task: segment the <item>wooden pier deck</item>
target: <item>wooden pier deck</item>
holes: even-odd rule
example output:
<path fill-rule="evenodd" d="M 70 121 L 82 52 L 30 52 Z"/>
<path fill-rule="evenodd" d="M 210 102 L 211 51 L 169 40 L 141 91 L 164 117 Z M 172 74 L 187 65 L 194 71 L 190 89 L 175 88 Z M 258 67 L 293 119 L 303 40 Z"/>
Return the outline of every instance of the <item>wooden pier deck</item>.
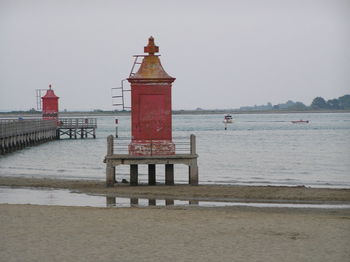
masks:
<path fill-rule="evenodd" d="M 29 120 L 0 119 L 0 154 L 4 154 L 12 152 L 23 148 L 27 146 L 38 144 L 56 139 L 57 133 L 57 124 L 55 120 L 27 119 Z"/>
<path fill-rule="evenodd" d="M 143 164 L 148 165 L 148 185 L 156 185 L 156 164 L 165 164 L 165 185 L 174 185 L 174 164 L 183 164 L 189 166 L 189 184 L 194 185 L 198 185 L 198 169 L 197 160 L 198 156 L 196 153 L 196 142 L 195 135 L 191 135 L 190 140 L 188 143 L 181 142 L 179 147 L 181 152 L 180 154 L 166 155 L 159 155 L 137 156 L 126 153 L 124 154 L 118 152 L 118 148 L 124 148 L 118 144 L 118 138 L 114 143 L 114 138 L 111 134 L 107 139 L 107 154 L 104 160 L 106 164 L 106 187 L 113 187 L 116 182 L 116 167 L 119 165 L 130 165 L 130 185 L 134 186 L 138 185 L 138 165 Z M 183 146 L 187 144 L 189 146 L 187 152 Z M 175 147 L 176 149 L 176 142 Z"/>
<path fill-rule="evenodd" d="M 77 139 L 78 137 L 82 139 L 87 138 L 90 136 L 94 138 L 96 138 L 97 119 L 95 118 L 60 118 L 59 120 L 57 136 L 58 139 L 61 139 L 61 137 L 66 135 L 68 138 L 73 139 L 71 138 Z"/>

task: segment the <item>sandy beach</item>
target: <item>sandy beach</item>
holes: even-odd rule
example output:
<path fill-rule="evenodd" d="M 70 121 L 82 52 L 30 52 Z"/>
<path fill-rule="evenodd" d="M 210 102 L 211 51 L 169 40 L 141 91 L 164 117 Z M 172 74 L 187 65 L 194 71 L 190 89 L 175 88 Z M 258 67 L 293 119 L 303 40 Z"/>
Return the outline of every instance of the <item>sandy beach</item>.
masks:
<path fill-rule="evenodd" d="M 14 205 L 0 204 L 0 261 L 150 261 L 294 261 L 350 261 L 350 210 L 317 210 L 249 208 L 107 208 L 66 207 L 48 206 Z"/>
<path fill-rule="evenodd" d="M 109 208 L 75 207 L 21 205 L 0 204 L 0 261 L 179 261 L 332 261 L 348 261 L 350 257 L 350 209 L 338 209 L 264 208 L 240 207 L 209 208 L 185 206 L 181 207 Z M 300 187 L 255 187 L 233 186 L 192 186 L 182 185 L 170 187 L 162 186 L 142 186 L 134 187 L 119 185 L 113 188 L 106 188 L 101 181 L 82 181 L 38 179 L 10 178 L 0 177 L 0 186 L 54 188 L 63 188 L 92 194 L 154 197 L 203 199 L 233 201 L 237 199 L 249 201 L 258 200 L 268 202 L 277 201 L 331 203 L 349 203 L 349 189 L 320 189 Z"/>

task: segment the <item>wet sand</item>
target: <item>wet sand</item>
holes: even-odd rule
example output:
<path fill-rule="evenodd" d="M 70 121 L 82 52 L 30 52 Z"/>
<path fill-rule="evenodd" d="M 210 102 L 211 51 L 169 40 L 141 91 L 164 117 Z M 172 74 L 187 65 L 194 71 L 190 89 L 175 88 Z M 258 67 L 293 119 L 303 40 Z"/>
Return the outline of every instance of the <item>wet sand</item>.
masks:
<path fill-rule="evenodd" d="M 52 206 L 11 205 L 0 204 L 0 260 L 9 262 L 14 261 L 85 261 L 224 261 L 268 261 L 272 262 L 289 261 L 328 261 L 350 261 L 350 210 L 318 210 L 250 208 L 113 208 L 62 207 Z"/>
<path fill-rule="evenodd" d="M 140 198 L 157 198 L 185 200 L 193 199 L 202 200 L 233 201 L 272 202 L 292 202 L 296 203 L 300 202 L 321 203 L 337 203 L 350 202 L 350 189 L 311 188 L 301 186 L 297 187 L 275 186 L 238 186 L 216 185 L 201 185 L 197 186 L 183 185 L 167 186 L 163 185 L 153 186 L 141 185 L 134 187 L 122 184 L 118 184 L 112 188 L 106 188 L 104 181 L 81 180 L 45 179 L 10 177 L 0 177 L 0 186 L 21 187 L 35 187 L 67 189 L 77 192 L 106 195 L 111 196 L 122 196 Z"/>
<path fill-rule="evenodd" d="M 245 261 L 287 261 L 350 261 L 350 209 L 331 210 L 319 209 L 230 207 L 221 208 L 183 207 L 112 208 L 72 207 L 0 204 L 0 261 L 88 261 Z M 233 201 L 237 199 L 249 201 L 260 201 L 271 202 L 276 201 L 342 203 L 350 203 L 350 189 L 319 189 L 300 187 L 256 187 L 234 186 L 190 186 L 186 185 L 168 186 L 142 186 L 134 187 L 119 185 L 113 188 L 106 188 L 102 181 L 83 181 L 40 179 L 10 178 L 0 177 L 0 186 L 62 188 L 69 189 L 78 192 L 117 196 L 181 198 L 203 199 Z"/>

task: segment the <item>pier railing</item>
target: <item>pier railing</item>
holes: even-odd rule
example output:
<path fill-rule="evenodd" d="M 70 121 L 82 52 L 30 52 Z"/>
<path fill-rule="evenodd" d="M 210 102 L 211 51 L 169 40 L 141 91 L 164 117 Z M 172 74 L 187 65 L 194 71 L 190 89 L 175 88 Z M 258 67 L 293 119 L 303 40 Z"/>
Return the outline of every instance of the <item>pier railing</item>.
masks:
<path fill-rule="evenodd" d="M 51 120 L 31 119 L 22 120 L 14 119 L 1 119 L 0 122 L 0 138 L 10 137 L 22 135 L 30 133 L 43 131 L 47 130 L 56 129 L 57 124 L 55 120 Z"/>
<path fill-rule="evenodd" d="M 89 134 L 94 138 L 96 138 L 95 130 L 97 127 L 97 122 L 96 118 L 62 118 L 58 120 L 27 119 L 0 119 L 0 154 L 6 154 L 25 147 L 57 139 L 66 134 L 70 138 L 87 138 Z"/>
<path fill-rule="evenodd" d="M 58 126 L 61 128 L 97 128 L 97 119 L 95 118 L 59 118 L 59 121 Z"/>
<path fill-rule="evenodd" d="M 6 154 L 23 148 L 27 146 L 38 144 L 56 139 L 57 133 L 57 124 L 56 120 L 27 119 L 26 120 L 18 119 L 16 120 L 12 119 L 0 119 L 0 154 Z"/>

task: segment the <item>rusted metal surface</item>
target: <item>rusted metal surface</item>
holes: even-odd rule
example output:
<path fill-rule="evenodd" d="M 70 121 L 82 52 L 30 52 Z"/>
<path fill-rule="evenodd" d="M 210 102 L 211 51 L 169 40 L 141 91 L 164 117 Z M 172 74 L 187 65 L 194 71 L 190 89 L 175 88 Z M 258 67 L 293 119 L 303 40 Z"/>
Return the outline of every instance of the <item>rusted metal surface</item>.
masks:
<path fill-rule="evenodd" d="M 132 135 L 135 140 L 150 139 L 158 139 L 171 140 L 172 128 L 172 123 L 171 119 L 172 115 L 171 110 L 171 91 L 170 86 L 166 86 L 162 87 L 158 86 L 137 86 L 132 89 Z"/>
<path fill-rule="evenodd" d="M 144 52 L 149 54 L 144 56 L 143 60 L 139 69 L 137 73 L 128 78 L 129 82 L 133 83 L 146 81 L 147 83 L 151 78 L 153 82 L 165 82 L 172 83 L 175 79 L 166 73 L 166 72 L 162 66 L 160 60 L 158 56 L 153 54 L 159 51 L 159 47 L 155 45 L 153 36 L 148 39 L 148 45 L 144 48 Z"/>
<path fill-rule="evenodd" d="M 133 152 L 134 155 L 170 155 L 175 154 L 175 145 L 172 141 L 164 140 L 133 140 L 133 141 L 129 146 L 129 152 Z"/>
<path fill-rule="evenodd" d="M 155 45 L 154 38 L 151 36 L 148 40 L 148 44 L 145 48 L 144 46 L 144 53 L 150 53 L 148 54 L 153 55 L 158 52 L 159 52 L 159 47 Z"/>

